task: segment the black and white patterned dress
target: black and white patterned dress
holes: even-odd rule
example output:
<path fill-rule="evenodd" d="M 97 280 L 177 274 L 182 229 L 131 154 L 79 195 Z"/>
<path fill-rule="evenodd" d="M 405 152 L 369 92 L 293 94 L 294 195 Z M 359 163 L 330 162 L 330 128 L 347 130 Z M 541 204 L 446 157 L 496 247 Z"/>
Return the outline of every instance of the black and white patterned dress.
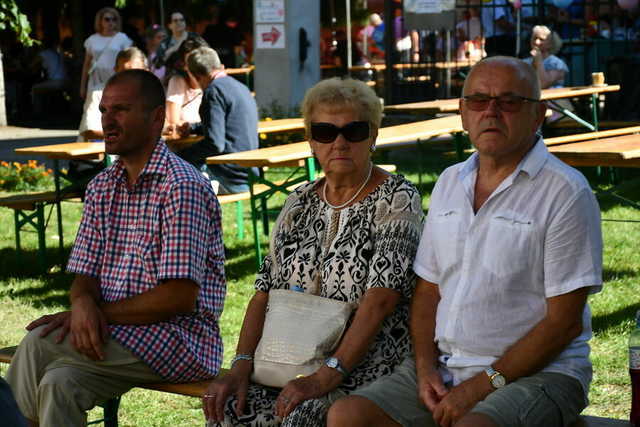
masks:
<path fill-rule="evenodd" d="M 384 320 L 382 328 L 366 356 L 337 390 L 322 398 L 308 400 L 299 405 L 285 420 L 274 417 L 275 400 L 281 390 L 250 384 L 244 417 L 235 417 L 235 398 L 230 398 L 225 407 L 226 425 L 277 426 L 325 426 L 326 413 L 332 401 L 391 372 L 410 350 L 409 322 L 409 300 L 413 294 L 415 279 L 412 267 L 421 232 L 422 213 L 420 196 L 414 186 L 402 176 L 392 175 L 362 200 L 345 209 L 336 211 L 329 207 L 315 192 L 318 181 L 300 187 L 290 195 L 284 206 L 272 235 L 271 254 L 265 258 L 255 284 L 257 290 L 267 292 L 271 289 L 301 287 L 307 290 L 320 280 L 320 295 L 337 300 L 358 303 L 369 288 L 390 288 L 398 291 L 402 297 L 394 312 Z"/>

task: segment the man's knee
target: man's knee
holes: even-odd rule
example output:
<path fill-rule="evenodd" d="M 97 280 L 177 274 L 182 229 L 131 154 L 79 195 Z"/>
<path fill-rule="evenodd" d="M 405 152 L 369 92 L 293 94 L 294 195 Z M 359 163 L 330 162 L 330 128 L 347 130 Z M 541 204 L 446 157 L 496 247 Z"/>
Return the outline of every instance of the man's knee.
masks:
<path fill-rule="evenodd" d="M 498 425 L 488 416 L 484 414 L 480 413 L 474 413 L 472 412 L 467 414 L 458 421 L 455 425 L 455 427 L 497 427 Z"/>
<path fill-rule="evenodd" d="M 358 396 L 348 396 L 338 400 L 330 407 L 327 418 L 327 424 L 329 427 L 352 426 L 397 426 L 398 424 L 392 419 L 378 406 L 372 401 L 364 397 Z"/>
<path fill-rule="evenodd" d="M 38 388 L 39 395 L 43 398 L 48 398 L 59 402 L 63 401 L 75 404 L 79 410 L 86 411 L 97 405 L 95 395 L 88 390 L 85 383 L 85 373 L 81 368 L 68 366 L 63 366 L 47 370 L 40 382 Z M 39 404 L 45 404 L 42 400 Z"/>

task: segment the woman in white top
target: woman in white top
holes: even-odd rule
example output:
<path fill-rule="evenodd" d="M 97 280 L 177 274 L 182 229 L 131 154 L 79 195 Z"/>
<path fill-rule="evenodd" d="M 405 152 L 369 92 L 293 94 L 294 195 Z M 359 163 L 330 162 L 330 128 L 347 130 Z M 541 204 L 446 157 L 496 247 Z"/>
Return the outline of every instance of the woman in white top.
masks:
<path fill-rule="evenodd" d="M 109 78 L 114 74 L 115 61 L 118 52 L 131 46 L 132 42 L 124 33 L 120 32 L 121 26 L 121 19 L 119 13 L 113 8 L 105 7 L 97 12 L 95 19 L 95 28 L 96 32 L 87 39 L 84 44 L 86 50 L 82 73 L 80 89 L 80 96 L 85 99 L 83 115 L 79 131 L 79 140 L 85 140 L 97 137 L 92 131 L 102 134 L 101 116 L 98 108 L 104 86 Z"/>
<path fill-rule="evenodd" d="M 204 46 L 209 47 L 204 39 L 197 35 L 194 37 L 190 37 L 181 44 L 176 54 L 176 59 L 174 67 L 175 71 L 168 83 L 166 106 L 166 124 L 167 130 L 174 129 L 185 122 L 192 123 L 197 123 L 201 121 L 199 113 L 199 110 L 202 99 L 202 91 L 199 86 L 197 81 L 187 72 L 186 61 L 187 55 L 194 49 Z"/>

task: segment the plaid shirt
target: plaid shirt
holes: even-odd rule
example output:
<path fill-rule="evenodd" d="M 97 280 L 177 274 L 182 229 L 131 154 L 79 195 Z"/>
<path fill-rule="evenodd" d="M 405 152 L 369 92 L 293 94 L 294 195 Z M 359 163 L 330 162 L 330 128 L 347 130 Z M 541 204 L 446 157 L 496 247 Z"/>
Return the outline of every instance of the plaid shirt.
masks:
<path fill-rule="evenodd" d="M 109 325 L 111 336 L 168 381 L 185 382 L 210 378 L 218 372 L 222 361 L 223 345 L 219 332 L 218 321 L 222 311 L 226 289 L 224 277 L 224 256 L 219 204 L 209 183 L 191 166 L 170 152 L 164 142 L 160 140 L 132 189 L 128 189 L 126 170 L 119 160 L 94 178 L 87 189 L 82 221 L 67 268 L 71 272 L 99 278 L 102 299 L 106 302 L 123 300 L 148 291 L 168 279 L 191 279 L 200 286 L 196 307 L 191 314 L 174 316 L 169 320 L 147 325 Z"/>

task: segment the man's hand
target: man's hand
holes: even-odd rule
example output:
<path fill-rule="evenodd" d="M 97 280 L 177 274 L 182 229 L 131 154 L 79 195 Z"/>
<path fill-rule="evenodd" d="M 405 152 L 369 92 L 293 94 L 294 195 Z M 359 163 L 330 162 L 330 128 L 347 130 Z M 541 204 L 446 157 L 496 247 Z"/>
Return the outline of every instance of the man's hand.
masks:
<path fill-rule="evenodd" d="M 450 391 L 444 386 L 441 375 L 435 367 L 426 372 L 418 377 L 418 389 L 419 397 L 429 410 L 430 412 L 434 413 L 438 405 L 441 401 Z"/>
<path fill-rule="evenodd" d="M 48 325 L 42 329 L 39 336 L 42 337 L 46 337 L 51 332 L 56 329 L 61 328 L 60 332 L 55 339 L 55 343 L 61 343 L 69 332 L 70 328 L 71 311 L 65 311 L 57 313 L 43 316 L 33 321 L 26 326 L 26 329 L 30 331 L 42 325 Z"/>
<path fill-rule="evenodd" d="M 472 409 L 477 403 L 485 398 L 493 389 L 486 376 L 483 372 L 452 388 L 440 401 L 432 412 L 434 420 L 442 427 L 448 427 L 452 426 Z"/>
<path fill-rule="evenodd" d="M 190 123 L 188 122 L 184 122 L 179 125 L 177 125 L 176 129 L 178 133 L 181 137 L 185 137 L 190 135 L 191 127 Z"/>
<path fill-rule="evenodd" d="M 104 356 L 103 347 L 109 336 L 107 323 L 104 315 L 93 299 L 89 296 L 81 296 L 73 300 L 70 322 L 71 338 L 71 343 L 78 352 L 94 360 L 103 360 Z"/>
<path fill-rule="evenodd" d="M 218 379 L 212 381 L 209 385 L 203 397 L 203 409 L 206 421 L 211 420 L 221 424 L 224 420 L 224 405 L 230 396 L 235 395 L 237 399 L 235 411 L 238 417 L 243 414 L 246 401 L 249 383 L 249 378 L 251 371 L 252 363 L 248 361 L 242 361 L 245 369 L 236 369 Z"/>

